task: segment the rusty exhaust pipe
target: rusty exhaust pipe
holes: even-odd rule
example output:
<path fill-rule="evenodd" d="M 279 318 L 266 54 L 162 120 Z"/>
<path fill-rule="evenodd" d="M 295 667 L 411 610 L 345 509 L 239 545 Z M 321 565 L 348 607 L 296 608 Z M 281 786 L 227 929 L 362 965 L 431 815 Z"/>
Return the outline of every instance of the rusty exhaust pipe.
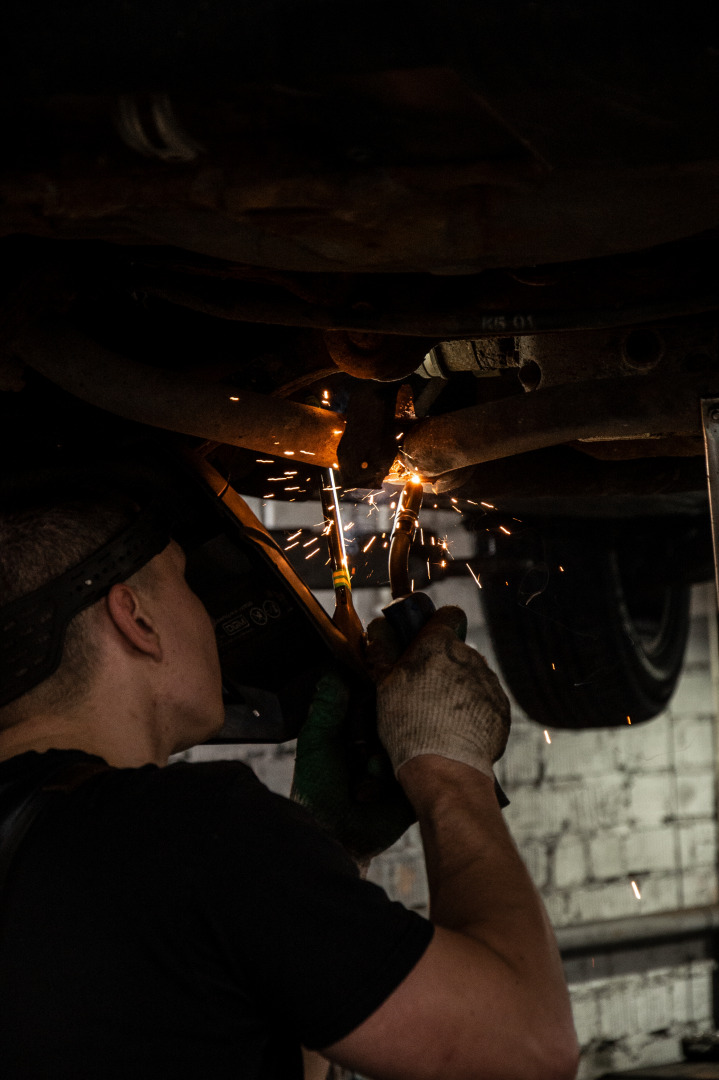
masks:
<path fill-rule="evenodd" d="M 157 369 L 117 354 L 65 324 L 46 323 L 22 331 L 12 343 L 16 355 L 30 367 L 79 399 L 132 421 L 322 467 L 337 467 L 337 451 L 346 421 L 334 412 L 215 383 L 206 383 L 179 373 Z"/>

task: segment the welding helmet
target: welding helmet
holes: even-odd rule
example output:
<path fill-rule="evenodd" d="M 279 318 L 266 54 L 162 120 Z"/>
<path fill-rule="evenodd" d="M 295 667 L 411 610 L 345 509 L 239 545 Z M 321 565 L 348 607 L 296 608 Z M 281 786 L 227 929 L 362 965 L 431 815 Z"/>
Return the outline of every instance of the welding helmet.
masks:
<path fill-rule="evenodd" d="M 138 508 L 136 517 L 122 532 L 81 563 L 31 593 L 0 608 L 0 706 L 11 702 L 51 675 L 60 664 L 65 631 L 72 617 L 107 594 L 113 585 L 130 577 L 175 538 L 187 556 L 186 579 L 214 620 L 227 718 L 215 742 L 281 742 L 295 737 L 304 722 L 318 676 L 328 668 L 339 669 L 351 684 L 369 681 L 348 644 L 248 505 L 221 474 L 200 457 L 168 450 L 164 444 L 147 442 L 124 451 L 121 458 L 60 470 L 79 489 L 101 481 L 107 489 L 127 495 Z"/>

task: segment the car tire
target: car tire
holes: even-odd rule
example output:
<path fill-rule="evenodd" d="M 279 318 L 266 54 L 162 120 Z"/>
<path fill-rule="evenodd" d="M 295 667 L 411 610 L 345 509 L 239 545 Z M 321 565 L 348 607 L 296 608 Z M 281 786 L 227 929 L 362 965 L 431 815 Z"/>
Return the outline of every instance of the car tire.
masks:
<path fill-rule="evenodd" d="M 481 593 L 486 621 L 504 682 L 523 711 L 543 727 L 582 729 L 636 724 L 653 718 L 667 706 L 681 671 L 689 626 L 689 588 L 685 583 L 660 582 L 642 576 L 636 548 L 624 527 L 624 536 L 588 524 L 565 533 L 533 530 L 528 551 L 525 535 L 504 548 L 496 569 L 483 569 Z"/>

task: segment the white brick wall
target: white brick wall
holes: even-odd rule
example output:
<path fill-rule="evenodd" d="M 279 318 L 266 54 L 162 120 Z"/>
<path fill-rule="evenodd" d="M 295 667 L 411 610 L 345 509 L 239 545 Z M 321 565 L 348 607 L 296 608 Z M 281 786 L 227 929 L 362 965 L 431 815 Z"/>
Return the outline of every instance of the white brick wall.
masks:
<path fill-rule="evenodd" d="M 667 968 L 658 968 L 647 974 L 634 974 L 584 983 L 571 989 L 572 1004 L 578 1037 L 584 1050 L 578 1080 L 590 1080 L 607 1072 L 655 1065 L 682 1060 L 680 1038 L 697 1031 L 712 1029 L 711 996 L 712 962 L 699 961 Z"/>
<path fill-rule="evenodd" d="M 711 682 L 707 621 L 713 605 L 710 586 L 695 589 L 692 626 L 684 673 L 667 711 L 652 722 L 620 729 L 578 732 L 552 729 L 550 745 L 539 728 L 514 708 L 511 743 L 496 772 L 512 803 L 504 813 L 556 927 L 706 904 L 717 902 L 714 705 Z M 593 1080 L 607 1072 L 679 1060 L 681 1035 L 712 1028 L 711 961 L 701 960 L 638 973 L 609 975 L 570 986 L 583 1057 L 579 1080 Z M 417 827 L 371 866 L 370 877 L 410 907 L 426 911 L 427 887 Z M 447 581 L 429 590 L 436 604 L 458 603 L 468 611 L 470 642 L 491 659 L 491 647 L 482 621 L 476 589 L 470 578 Z M 291 778 L 293 746 L 237 749 L 272 789 L 287 793 Z M 356 605 L 365 625 L 390 598 L 387 590 L 356 591 Z M 457 558 L 470 555 L 471 543 L 454 514 L 440 514 L 438 531 L 454 530 L 453 552 Z M 295 527 L 317 520 L 315 509 L 294 505 L 287 525 Z M 227 751 L 206 748 L 190 752 L 193 757 L 220 756 Z M 282 526 L 287 508 L 273 506 L 274 526 Z M 319 597 L 330 611 L 334 600 L 329 590 Z M 642 899 L 636 900 L 630 880 L 638 882 Z"/>

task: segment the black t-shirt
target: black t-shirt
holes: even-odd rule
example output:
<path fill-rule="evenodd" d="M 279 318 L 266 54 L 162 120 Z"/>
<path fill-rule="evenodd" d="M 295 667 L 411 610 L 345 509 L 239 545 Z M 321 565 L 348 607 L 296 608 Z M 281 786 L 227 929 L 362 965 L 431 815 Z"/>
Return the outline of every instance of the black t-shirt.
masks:
<path fill-rule="evenodd" d="M 432 936 L 432 925 L 361 879 L 343 850 L 316 827 L 303 809 L 267 790 L 246 766 L 235 761 L 106 771 L 63 795 L 33 825 L 17 855 L 0 908 L 0 1071 L 4 1080 L 99 1080 L 192 1077 L 204 1080 L 291 1080 L 302 1075 L 299 1047 L 322 1048 L 349 1034 L 391 994 L 424 952 Z M 43 776 L 48 766 L 92 759 L 76 750 L 25 754 L 0 764 L 0 785 L 21 776 Z"/>

